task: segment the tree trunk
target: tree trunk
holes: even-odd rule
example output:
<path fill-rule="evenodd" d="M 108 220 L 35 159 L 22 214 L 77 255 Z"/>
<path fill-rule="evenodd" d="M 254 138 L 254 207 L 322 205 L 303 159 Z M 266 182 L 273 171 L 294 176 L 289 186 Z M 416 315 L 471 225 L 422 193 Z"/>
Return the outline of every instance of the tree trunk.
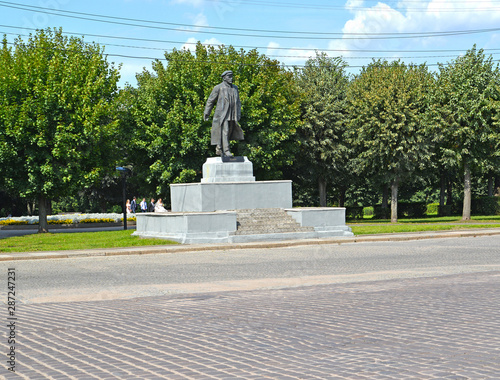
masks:
<path fill-rule="evenodd" d="M 341 187 L 339 191 L 339 207 L 344 207 L 345 204 L 346 190 L 344 187 Z"/>
<path fill-rule="evenodd" d="M 463 211 L 462 220 L 467 221 L 471 219 L 471 172 L 469 164 L 465 162 L 464 167 L 464 192 L 463 207 Z"/>
<path fill-rule="evenodd" d="M 388 207 L 388 188 L 385 184 L 383 188 L 382 199 L 382 203 L 381 207 L 384 209 L 387 209 Z"/>
<path fill-rule="evenodd" d="M 323 177 L 319 177 L 318 180 L 319 197 L 320 203 L 320 207 L 326 207 L 327 203 L 326 196 L 326 181 Z"/>
<path fill-rule="evenodd" d="M 443 208 L 445 204 L 446 188 L 446 175 L 444 172 L 441 174 L 441 178 L 440 197 L 440 201 L 439 205 L 441 209 Z"/>
<path fill-rule="evenodd" d="M 398 218 L 397 216 L 398 202 L 398 180 L 396 179 L 392 182 L 391 187 L 391 223 L 396 223 Z"/>
<path fill-rule="evenodd" d="M 34 201 L 28 200 L 27 203 L 27 210 L 28 216 L 33 216 L 33 213 L 34 215 L 36 205 Z"/>
<path fill-rule="evenodd" d="M 495 183 L 494 188 L 495 186 L 494 195 L 500 195 L 500 177 L 498 174 L 495 178 Z"/>
<path fill-rule="evenodd" d="M 101 213 L 106 213 L 107 211 L 106 205 L 107 207 L 106 199 L 101 195 L 99 198 L 99 206 Z"/>
<path fill-rule="evenodd" d="M 493 176 L 489 176 L 488 179 L 488 196 L 491 197 L 494 195 L 494 178 Z"/>
<path fill-rule="evenodd" d="M 39 200 L 39 224 L 38 233 L 47 233 L 48 231 L 47 211 L 47 207 L 48 201 L 43 195 L 40 195 Z"/>
<path fill-rule="evenodd" d="M 446 205 L 452 205 L 453 201 L 452 190 L 453 192 L 452 186 L 452 182 L 450 178 L 448 176 L 447 181 L 447 196 Z"/>

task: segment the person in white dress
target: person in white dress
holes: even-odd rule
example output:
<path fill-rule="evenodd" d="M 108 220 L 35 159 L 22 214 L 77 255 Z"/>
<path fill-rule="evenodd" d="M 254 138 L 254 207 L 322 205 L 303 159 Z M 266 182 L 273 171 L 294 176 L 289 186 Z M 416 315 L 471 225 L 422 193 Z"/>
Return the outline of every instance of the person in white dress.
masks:
<path fill-rule="evenodd" d="M 161 197 L 159 198 L 155 205 L 155 212 L 166 212 L 168 211 L 164 208 Z"/>

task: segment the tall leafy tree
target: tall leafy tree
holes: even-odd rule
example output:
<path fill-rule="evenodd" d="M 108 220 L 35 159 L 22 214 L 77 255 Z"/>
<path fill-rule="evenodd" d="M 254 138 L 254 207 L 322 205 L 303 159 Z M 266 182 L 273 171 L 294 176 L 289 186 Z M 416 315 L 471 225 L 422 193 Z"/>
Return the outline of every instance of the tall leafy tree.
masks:
<path fill-rule="evenodd" d="M 292 164 L 296 145 L 294 138 L 300 118 L 299 95 L 292 81 L 293 73 L 287 71 L 276 62 L 254 51 L 235 50 L 232 46 L 208 47 L 198 44 L 195 50 L 176 50 L 165 54 L 167 62 L 155 61 L 151 71 L 146 70 L 139 74 L 137 91 L 130 91 L 129 95 L 133 97 L 130 110 L 135 121 L 131 158 L 137 172 L 142 172 L 144 187 L 157 194 L 169 194 L 169 183 L 190 182 L 200 178 L 202 165 L 208 157 L 215 155 L 215 148 L 210 145 L 211 121 L 203 121 L 203 112 L 206 101 L 214 85 L 221 83 L 221 73 L 229 69 L 233 71 L 242 104 L 242 116 L 240 123 L 245 134 L 245 141 L 235 144 L 234 153 L 247 156 L 253 162 L 255 175 L 259 179 L 278 179 L 282 177 L 283 169 Z"/>
<path fill-rule="evenodd" d="M 296 71 L 296 81 L 302 93 L 301 108 L 304 122 L 297 131 L 301 142 L 301 151 L 297 166 L 301 172 L 309 174 L 308 179 L 312 179 L 318 183 L 320 206 L 325 207 L 327 203 L 327 184 L 347 185 L 347 160 L 349 149 L 344 138 L 346 107 L 346 92 L 349 82 L 345 69 L 347 65 L 341 58 L 332 58 L 323 53 L 316 53 L 316 57 L 308 60 L 303 68 Z"/>
<path fill-rule="evenodd" d="M 349 114 L 349 136 L 356 150 L 356 157 L 353 161 L 354 167 L 360 175 L 374 175 L 391 185 L 391 221 L 397 222 L 397 211 L 398 189 L 401 183 L 415 172 L 430 162 L 432 151 L 426 128 L 428 105 L 428 92 L 433 84 L 433 78 L 425 65 L 407 65 L 399 61 L 390 62 L 378 60 L 373 62 L 362 70 L 349 87 L 347 94 Z"/>
<path fill-rule="evenodd" d="M 499 103 L 500 97 L 500 74 L 498 66 L 494 64 L 491 56 L 486 57 L 482 49 L 477 50 L 475 46 L 464 55 L 445 65 L 440 65 L 440 72 L 433 101 L 434 105 L 435 138 L 439 148 L 443 164 L 450 166 L 454 165 L 462 169 L 464 181 L 463 206 L 462 215 L 463 220 L 469 220 L 471 216 L 471 177 L 474 172 L 478 173 L 480 169 L 487 170 L 498 166 L 498 159 L 500 155 Z"/>
<path fill-rule="evenodd" d="M 96 44 L 85 43 L 81 38 L 65 37 L 60 30 L 39 30 L 25 41 L 20 38 L 16 39 L 12 48 L 4 37 L 0 57 L 0 163 L 2 170 L 1 182 L 4 188 L 10 193 L 38 201 L 40 222 L 39 232 L 48 231 L 47 216 L 47 207 L 50 200 L 69 194 L 100 181 L 108 166 L 114 168 L 114 137 L 116 130 L 113 99 L 117 90 L 118 70 L 108 63 L 103 54 L 103 49 Z"/>

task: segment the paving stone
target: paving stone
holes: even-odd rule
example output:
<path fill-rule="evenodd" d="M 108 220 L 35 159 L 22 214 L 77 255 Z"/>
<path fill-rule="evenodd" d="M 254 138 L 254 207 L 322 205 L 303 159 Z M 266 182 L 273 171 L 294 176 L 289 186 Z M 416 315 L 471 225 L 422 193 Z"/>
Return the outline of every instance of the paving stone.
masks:
<path fill-rule="evenodd" d="M 34 304 L 23 304 L 17 362 L 19 378 L 96 379 L 263 379 L 500 379 L 500 319 L 497 314 L 500 301 L 500 272 L 487 272 L 443 277 L 327 285 L 279 290 L 237 291 L 191 295 L 178 295 L 107 301 Z M 7 373 L 0 371 L 0 376 L 10 379 Z"/>

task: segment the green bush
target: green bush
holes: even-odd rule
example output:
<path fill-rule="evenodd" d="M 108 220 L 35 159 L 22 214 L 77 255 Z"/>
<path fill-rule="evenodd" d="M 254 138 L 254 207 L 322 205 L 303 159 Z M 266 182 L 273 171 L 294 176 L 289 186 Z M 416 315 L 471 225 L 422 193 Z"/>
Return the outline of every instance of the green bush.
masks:
<path fill-rule="evenodd" d="M 427 206 L 425 202 L 398 202 L 398 218 L 404 218 L 402 217 L 413 218 L 419 218 L 424 216 L 427 210 Z"/>
<path fill-rule="evenodd" d="M 388 208 L 384 208 L 380 205 L 376 205 L 375 207 L 374 205 L 374 219 L 390 219 L 391 211 L 390 206 L 390 204 Z"/>
<path fill-rule="evenodd" d="M 438 206 L 438 215 L 441 216 L 449 216 L 453 215 L 453 206 L 451 205 L 446 205 L 442 206 Z"/>
<path fill-rule="evenodd" d="M 115 205 L 111 207 L 109 212 L 112 213 L 118 213 L 118 214 L 122 213 L 122 207 L 118 205 Z"/>
<path fill-rule="evenodd" d="M 351 207 L 346 207 L 346 219 L 362 219 L 363 217 L 363 207 L 361 206 L 349 206 Z"/>
<path fill-rule="evenodd" d="M 484 196 L 486 197 L 477 198 L 472 200 L 471 213 L 475 215 L 495 215 L 500 214 L 500 207 L 499 198 L 494 196 L 492 197 Z"/>
<path fill-rule="evenodd" d="M 427 205 L 426 215 L 438 215 L 439 207 L 439 203 L 432 203 Z"/>
<path fill-rule="evenodd" d="M 363 216 L 366 217 L 373 217 L 374 215 L 374 207 L 370 206 L 363 208 Z"/>
<path fill-rule="evenodd" d="M 486 197 L 473 198 L 471 204 L 471 215 L 500 215 L 500 202 L 499 198 L 494 196 L 492 197 L 484 196 Z M 452 215 L 462 215 L 463 211 L 463 201 L 455 202 L 452 207 Z"/>

